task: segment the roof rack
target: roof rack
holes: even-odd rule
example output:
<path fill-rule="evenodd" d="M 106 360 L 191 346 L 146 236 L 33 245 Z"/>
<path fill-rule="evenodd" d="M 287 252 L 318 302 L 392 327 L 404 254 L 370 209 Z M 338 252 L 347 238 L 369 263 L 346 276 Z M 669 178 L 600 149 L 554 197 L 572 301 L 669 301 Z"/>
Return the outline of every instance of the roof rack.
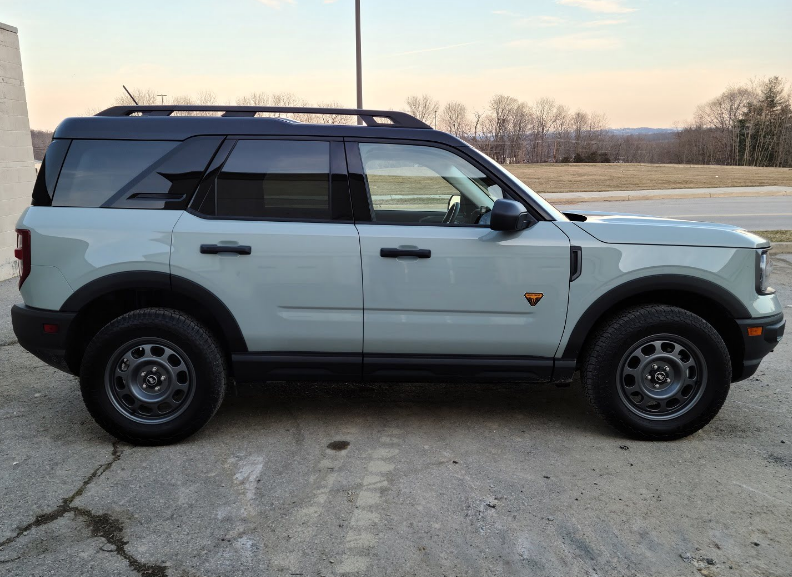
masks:
<path fill-rule="evenodd" d="M 139 114 L 143 116 L 170 116 L 175 112 L 223 112 L 222 117 L 254 117 L 258 112 L 275 113 L 295 113 L 325 115 L 343 115 L 358 116 L 368 127 L 385 127 L 431 129 L 427 124 L 407 113 L 394 111 L 336 108 L 306 107 L 249 106 L 199 105 L 154 105 L 117 106 L 106 109 L 96 114 L 96 116 L 114 117 L 129 116 Z M 389 122 L 381 122 L 382 118 Z"/>

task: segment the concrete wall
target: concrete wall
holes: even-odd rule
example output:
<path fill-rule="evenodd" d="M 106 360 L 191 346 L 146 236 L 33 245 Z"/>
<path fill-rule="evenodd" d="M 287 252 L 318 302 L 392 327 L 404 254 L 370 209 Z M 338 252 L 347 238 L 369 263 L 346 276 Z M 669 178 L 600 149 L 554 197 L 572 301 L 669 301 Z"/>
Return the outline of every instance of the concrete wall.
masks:
<path fill-rule="evenodd" d="M 0 23 L 0 280 L 10 278 L 18 273 L 13 251 L 16 245 L 15 224 L 20 214 L 30 202 L 35 173 L 33 153 L 22 70 L 17 28 Z"/>

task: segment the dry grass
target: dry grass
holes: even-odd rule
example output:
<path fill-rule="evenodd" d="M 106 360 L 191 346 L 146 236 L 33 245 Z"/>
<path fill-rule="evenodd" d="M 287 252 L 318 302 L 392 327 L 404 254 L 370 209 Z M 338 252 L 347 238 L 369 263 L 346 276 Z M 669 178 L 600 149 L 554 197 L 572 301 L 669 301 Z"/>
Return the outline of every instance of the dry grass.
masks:
<path fill-rule="evenodd" d="M 755 231 L 755 235 L 756 234 L 772 242 L 792 242 L 792 230 L 771 230 L 769 231 Z"/>
<path fill-rule="evenodd" d="M 506 168 L 537 192 L 582 192 L 627 190 L 728 187 L 777 185 L 792 186 L 792 168 L 767 168 L 679 165 L 633 164 L 523 164 L 519 165 L 507 165 Z"/>

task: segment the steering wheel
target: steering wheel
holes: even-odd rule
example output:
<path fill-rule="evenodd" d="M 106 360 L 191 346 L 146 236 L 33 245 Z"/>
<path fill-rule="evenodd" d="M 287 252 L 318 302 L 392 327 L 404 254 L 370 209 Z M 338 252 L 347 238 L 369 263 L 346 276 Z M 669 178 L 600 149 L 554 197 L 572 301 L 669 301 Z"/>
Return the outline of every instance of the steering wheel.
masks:
<path fill-rule="evenodd" d="M 450 224 L 454 222 L 458 215 L 460 210 L 460 202 L 454 202 L 449 208 L 442 222 L 445 224 Z"/>

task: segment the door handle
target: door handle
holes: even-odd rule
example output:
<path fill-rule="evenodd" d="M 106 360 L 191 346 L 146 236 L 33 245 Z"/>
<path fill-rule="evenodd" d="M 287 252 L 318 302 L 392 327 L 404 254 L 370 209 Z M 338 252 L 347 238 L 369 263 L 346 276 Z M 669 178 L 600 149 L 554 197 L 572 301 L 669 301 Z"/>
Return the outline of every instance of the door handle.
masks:
<path fill-rule="evenodd" d="M 202 244 L 200 247 L 200 254 L 207 254 L 233 253 L 241 255 L 251 255 L 251 247 L 244 245 L 224 245 Z"/>
<path fill-rule="evenodd" d="M 380 252 L 380 256 L 386 258 L 410 257 L 425 258 L 431 258 L 431 250 L 427 249 L 410 249 L 388 248 L 381 248 Z"/>

